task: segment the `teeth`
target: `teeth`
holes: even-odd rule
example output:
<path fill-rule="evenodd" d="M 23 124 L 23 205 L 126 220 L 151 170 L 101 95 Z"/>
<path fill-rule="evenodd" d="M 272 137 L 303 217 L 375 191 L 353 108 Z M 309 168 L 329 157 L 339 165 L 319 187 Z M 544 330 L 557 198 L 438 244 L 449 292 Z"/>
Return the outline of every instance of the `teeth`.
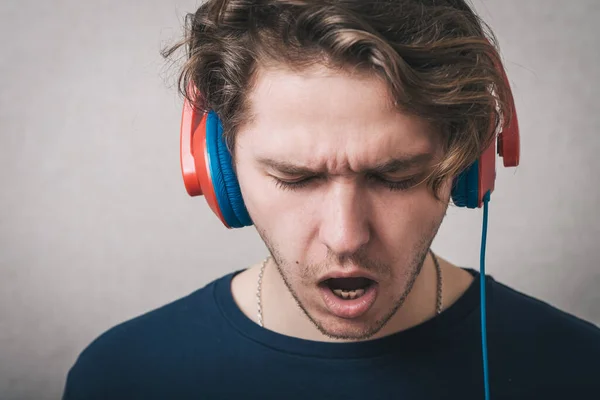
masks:
<path fill-rule="evenodd" d="M 339 297 L 345 299 L 355 299 L 362 296 L 365 292 L 365 289 L 349 290 L 336 289 L 332 291 Z"/>

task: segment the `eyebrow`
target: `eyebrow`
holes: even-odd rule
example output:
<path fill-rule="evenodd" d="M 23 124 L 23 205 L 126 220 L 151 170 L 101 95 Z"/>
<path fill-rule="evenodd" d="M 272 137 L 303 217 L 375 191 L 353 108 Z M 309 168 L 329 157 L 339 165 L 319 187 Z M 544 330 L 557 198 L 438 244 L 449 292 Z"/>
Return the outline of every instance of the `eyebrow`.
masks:
<path fill-rule="evenodd" d="M 410 155 L 405 155 L 381 162 L 372 167 L 363 169 L 357 172 L 378 175 L 397 172 L 423 166 L 429 163 L 433 157 L 433 153 L 422 153 Z M 311 168 L 304 165 L 300 165 L 285 161 L 272 159 L 267 157 L 261 157 L 256 161 L 262 165 L 288 175 L 316 175 L 323 174 L 327 171 Z"/>

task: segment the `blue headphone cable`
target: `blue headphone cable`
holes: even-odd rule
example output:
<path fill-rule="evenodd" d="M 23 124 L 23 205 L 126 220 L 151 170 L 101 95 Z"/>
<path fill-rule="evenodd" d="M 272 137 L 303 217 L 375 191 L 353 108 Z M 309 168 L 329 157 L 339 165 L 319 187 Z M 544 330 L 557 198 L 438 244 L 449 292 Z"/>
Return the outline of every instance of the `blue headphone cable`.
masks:
<path fill-rule="evenodd" d="M 480 260 L 480 284 L 481 330 L 483 361 L 485 399 L 490 400 L 489 377 L 488 363 L 487 342 L 486 315 L 486 301 L 485 256 L 488 220 L 488 203 L 490 199 L 490 192 L 488 191 L 483 198 L 483 221 L 481 247 Z"/>

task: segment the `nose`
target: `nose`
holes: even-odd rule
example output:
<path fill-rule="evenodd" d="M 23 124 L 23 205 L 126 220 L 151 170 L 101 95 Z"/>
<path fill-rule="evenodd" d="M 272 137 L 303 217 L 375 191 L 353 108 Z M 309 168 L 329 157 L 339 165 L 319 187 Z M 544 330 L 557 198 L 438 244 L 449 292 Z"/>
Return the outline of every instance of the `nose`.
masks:
<path fill-rule="evenodd" d="M 327 194 L 322 204 L 321 221 L 319 232 L 319 240 L 326 245 L 330 252 L 338 257 L 351 256 L 355 253 L 370 240 L 371 230 L 369 219 L 368 201 L 360 192 L 354 183 L 348 183 L 336 182 Z"/>

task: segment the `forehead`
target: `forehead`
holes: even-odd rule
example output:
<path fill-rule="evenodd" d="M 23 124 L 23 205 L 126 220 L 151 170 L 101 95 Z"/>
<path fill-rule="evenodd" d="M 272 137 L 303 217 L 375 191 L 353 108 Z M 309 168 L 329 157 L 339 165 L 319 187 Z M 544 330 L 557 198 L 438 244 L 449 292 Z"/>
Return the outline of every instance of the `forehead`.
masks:
<path fill-rule="evenodd" d="M 396 110 L 384 80 L 377 76 L 360 73 L 352 74 L 320 67 L 315 67 L 300 73 L 283 68 L 261 70 L 248 99 L 253 121 L 240 131 L 238 141 L 257 158 L 267 158 L 289 162 L 294 162 L 326 169 L 333 173 L 366 168 L 378 163 L 383 159 L 436 151 L 437 136 L 428 121 Z"/>

